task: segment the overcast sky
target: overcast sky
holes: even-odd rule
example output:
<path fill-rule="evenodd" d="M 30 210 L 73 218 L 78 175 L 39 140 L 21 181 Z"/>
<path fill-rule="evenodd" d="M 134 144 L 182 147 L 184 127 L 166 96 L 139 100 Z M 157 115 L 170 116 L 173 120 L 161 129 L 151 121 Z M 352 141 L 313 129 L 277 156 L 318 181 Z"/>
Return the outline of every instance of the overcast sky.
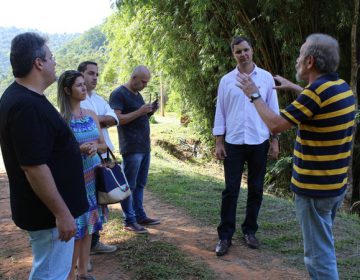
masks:
<path fill-rule="evenodd" d="M 1 0 L 0 7 L 0 27 L 17 27 L 22 28 L 37 29 L 42 32 L 47 33 L 80 33 L 103 22 L 105 18 L 113 12 L 110 7 L 110 0 L 50 0 Z"/>

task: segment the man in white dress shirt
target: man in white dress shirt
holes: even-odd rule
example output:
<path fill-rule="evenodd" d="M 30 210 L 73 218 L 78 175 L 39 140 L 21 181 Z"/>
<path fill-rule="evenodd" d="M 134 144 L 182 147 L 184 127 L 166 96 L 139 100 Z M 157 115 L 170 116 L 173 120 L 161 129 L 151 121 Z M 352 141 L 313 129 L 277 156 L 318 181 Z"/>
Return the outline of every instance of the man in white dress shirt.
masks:
<path fill-rule="evenodd" d="M 94 111 L 98 118 L 106 144 L 111 150 L 115 149 L 110 139 L 109 134 L 107 128 L 118 124 L 118 119 L 116 115 L 107 102 L 104 98 L 100 96 L 94 91 L 97 85 L 98 75 L 98 67 L 96 62 L 90 61 L 85 61 L 80 63 L 78 67 L 78 71 L 84 75 L 85 84 L 87 88 L 87 96 L 86 100 L 82 101 L 80 106 L 85 109 L 88 109 Z M 99 241 L 100 237 L 99 232 L 95 232 L 92 237 L 91 252 L 92 254 L 105 253 L 110 253 L 116 251 L 117 247 L 113 245 L 105 245 Z M 91 265 L 88 266 L 89 270 L 91 270 Z"/>
<path fill-rule="evenodd" d="M 235 37 L 231 44 L 232 53 L 237 63 L 236 68 L 222 77 L 218 88 L 218 92 L 213 134 L 216 138 L 216 158 L 224 161 L 225 189 L 222 193 L 221 221 L 217 229 L 219 238 L 215 251 L 217 256 L 225 255 L 231 245 L 232 237 L 236 228 L 236 211 L 242 176 L 245 162 L 247 163 L 248 175 L 248 193 L 245 219 L 241 226 L 242 231 L 246 245 L 254 249 L 259 248 L 259 242 L 255 236 L 258 227 L 257 220 L 263 197 L 263 185 L 266 168 L 267 155 L 270 147 L 270 153 L 272 157 L 277 158 L 279 152 L 278 135 L 271 135 L 266 125 L 261 119 L 252 102 L 261 97 L 274 112 L 279 113 L 278 101 L 276 92 L 273 88 L 274 82 L 272 75 L 268 72 L 256 66 L 253 60 L 253 49 L 250 40 L 245 37 Z M 244 95 L 240 88 L 236 86 L 237 82 L 236 77 L 239 72 L 250 75 L 259 89 L 260 94 L 252 96 L 250 100 Z"/>

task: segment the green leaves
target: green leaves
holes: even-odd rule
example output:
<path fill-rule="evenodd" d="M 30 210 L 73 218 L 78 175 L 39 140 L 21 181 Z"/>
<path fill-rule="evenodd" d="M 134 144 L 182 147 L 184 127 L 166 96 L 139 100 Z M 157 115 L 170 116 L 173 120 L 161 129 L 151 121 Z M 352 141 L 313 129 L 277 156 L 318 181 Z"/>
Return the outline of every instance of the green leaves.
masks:
<path fill-rule="evenodd" d="M 235 66 L 229 44 L 234 35 L 246 35 L 255 41 L 255 63 L 274 74 L 279 74 L 291 79 L 295 73 L 294 67 L 299 48 L 308 34 L 315 32 L 326 32 L 349 40 L 352 4 L 335 1 L 330 1 L 292 0 L 181 0 L 123 0 L 117 1 L 119 11 L 109 19 L 104 29 L 109 41 L 109 58 L 105 70 L 105 83 L 125 82 L 134 66 L 141 64 L 149 66 L 152 72 L 152 87 L 147 92 L 159 90 L 160 72 L 167 90 L 173 108 L 176 107 L 190 118 L 192 124 L 202 131 L 204 139 L 212 141 L 211 130 L 213 121 L 218 82 L 222 76 Z M 343 56 L 349 56 L 349 44 L 344 43 Z M 280 104 L 288 104 L 290 99 L 279 95 Z M 344 60 L 341 71 L 349 71 L 349 64 Z M 291 150 L 283 151 L 290 154 Z M 180 103 L 174 107 L 174 102 Z M 285 147 L 291 146 L 288 142 Z"/>

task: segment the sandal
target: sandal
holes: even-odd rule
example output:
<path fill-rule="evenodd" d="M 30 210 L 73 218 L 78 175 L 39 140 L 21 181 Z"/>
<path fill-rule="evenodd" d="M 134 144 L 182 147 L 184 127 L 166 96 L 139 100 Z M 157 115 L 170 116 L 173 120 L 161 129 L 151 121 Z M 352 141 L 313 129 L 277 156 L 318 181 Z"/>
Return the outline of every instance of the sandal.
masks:
<path fill-rule="evenodd" d="M 95 280 L 97 279 L 93 276 L 89 274 L 87 275 L 78 275 L 76 276 L 76 280 Z"/>

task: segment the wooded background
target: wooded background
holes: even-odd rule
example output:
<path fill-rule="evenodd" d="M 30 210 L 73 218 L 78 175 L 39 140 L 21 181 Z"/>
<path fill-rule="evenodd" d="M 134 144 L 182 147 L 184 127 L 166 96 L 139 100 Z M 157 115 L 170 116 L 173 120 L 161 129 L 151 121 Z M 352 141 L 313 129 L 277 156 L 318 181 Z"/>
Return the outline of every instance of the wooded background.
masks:
<path fill-rule="evenodd" d="M 166 96 L 166 110 L 175 111 L 193 127 L 202 143 L 211 148 L 215 145 L 211 132 L 213 124 L 218 83 L 221 77 L 235 67 L 235 62 L 232 56 L 230 46 L 231 39 L 236 35 L 246 35 L 254 42 L 254 59 L 256 64 L 274 74 L 278 74 L 295 81 L 295 63 L 300 47 L 310 33 L 328 33 L 339 40 L 341 52 L 339 75 L 350 84 L 356 97 L 359 87 L 358 75 L 360 46 L 359 41 L 359 0 L 339 1 L 327 0 L 165 0 L 119 0 L 110 2 L 117 7 L 117 12 L 108 18 L 105 24 L 92 29 L 70 41 L 56 52 L 58 74 L 67 69 L 75 69 L 80 62 L 87 59 L 99 62 L 101 78 L 97 90 L 107 98 L 114 88 L 127 81 L 132 69 L 139 64 L 147 65 L 152 73 L 152 81 L 144 92 L 147 101 L 159 94 L 161 86 Z M 267 176 L 267 183 L 276 186 L 276 193 L 283 195 L 287 193 L 291 172 L 291 161 L 295 129 L 281 134 L 281 161 L 271 166 Z M 350 190 L 347 198 L 350 203 L 360 200 L 360 132 L 356 132 L 350 181 Z M 283 108 L 295 98 L 293 94 L 285 92 L 278 92 L 280 107 Z M 0 89 L 4 89 L 10 80 L 8 72 L 1 76 Z M 49 89 L 49 99 L 55 100 L 55 86 Z"/>

